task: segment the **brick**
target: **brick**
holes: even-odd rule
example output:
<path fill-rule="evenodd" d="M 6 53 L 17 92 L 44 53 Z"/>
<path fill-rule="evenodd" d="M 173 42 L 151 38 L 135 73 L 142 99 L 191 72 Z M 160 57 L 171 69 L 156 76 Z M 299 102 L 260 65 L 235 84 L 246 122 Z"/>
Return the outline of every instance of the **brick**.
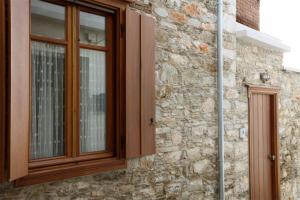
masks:
<path fill-rule="evenodd" d="M 237 12 L 236 21 L 240 23 L 255 29 L 259 31 L 260 14 L 259 10 L 260 6 L 260 4 L 259 0 L 237 0 Z"/>

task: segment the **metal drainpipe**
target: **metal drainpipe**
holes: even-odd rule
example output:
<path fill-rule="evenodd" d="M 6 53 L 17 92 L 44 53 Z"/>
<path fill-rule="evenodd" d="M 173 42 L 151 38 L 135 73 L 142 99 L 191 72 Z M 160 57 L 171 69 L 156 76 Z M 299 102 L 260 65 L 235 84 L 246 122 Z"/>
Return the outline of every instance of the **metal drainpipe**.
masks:
<path fill-rule="evenodd" d="M 218 150 L 219 172 L 219 200 L 224 200 L 224 132 L 223 101 L 223 62 L 224 58 L 223 57 L 223 0 L 217 0 L 217 60 L 217 79 L 218 101 Z"/>

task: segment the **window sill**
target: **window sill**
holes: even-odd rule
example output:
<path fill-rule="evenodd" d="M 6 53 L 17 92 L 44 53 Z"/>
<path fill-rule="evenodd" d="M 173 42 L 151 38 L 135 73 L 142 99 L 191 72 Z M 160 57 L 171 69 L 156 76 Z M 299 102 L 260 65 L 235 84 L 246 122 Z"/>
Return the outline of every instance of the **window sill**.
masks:
<path fill-rule="evenodd" d="M 69 165 L 55 166 L 49 168 L 41 170 L 30 170 L 28 176 L 22 178 L 15 181 L 15 186 L 19 187 L 20 186 L 32 185 L 37 184 L 61 180 L 75 177 L 89 175 L 101 172 L 112 171 L 112 170 L 123 169 L 127 167 L 127 163 L 125 159 L 110 158 L 110 159 L 97 160 L 88 162 L 68 164 Z"/>

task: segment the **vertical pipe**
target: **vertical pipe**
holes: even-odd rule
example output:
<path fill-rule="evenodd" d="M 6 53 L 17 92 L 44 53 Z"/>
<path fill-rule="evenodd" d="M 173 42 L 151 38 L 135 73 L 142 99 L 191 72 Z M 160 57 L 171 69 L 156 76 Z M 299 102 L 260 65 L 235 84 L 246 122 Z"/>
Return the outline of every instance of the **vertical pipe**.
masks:
<path fill-rule="evenodd" d="M 219 200 L 224 200 L 224 127 L 223 106 L 223 0 L 217 0 L 217 60 L 217 79 L 218 101 L 218 151 L 219 171 Z"/>

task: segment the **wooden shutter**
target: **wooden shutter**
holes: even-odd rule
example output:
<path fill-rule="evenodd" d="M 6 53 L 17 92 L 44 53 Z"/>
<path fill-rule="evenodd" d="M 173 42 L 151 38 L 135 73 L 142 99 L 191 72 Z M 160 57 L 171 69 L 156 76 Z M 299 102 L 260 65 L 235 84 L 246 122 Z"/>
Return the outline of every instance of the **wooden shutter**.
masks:
<path fill-rule="evenodd" d="M 4 175 L 5 177 L 4 171 L 5 163 L 4 165 L 5 159 L 5 134 L 6 114 L 6 76 L 5 55 L 5 8 L 4 1 L 1 1 L 0 4 L 0 56 L 0 95 L 1 93 L 0 100 L 0 182 L 4 182 Z"/>
<path fill-rule="evenodd" d="M 141 87 L 140 83 L 141 75 L 141 71 L 140 66 L 141 62 L 140 58 L 141 58 L 140 48 L 141 44 L 140 39 L 140 15 L 137 13 L 127 8 L 126 17 L 126 156 L 129 158 L 133 157 L 137 157 L 141 155 L 141 121 L 140 117 L 141 111 L 141 101 L 140 103 Z"/>
<path fill-rule="evenodd" d="M 140 14 L 130 9 L 127 9 L 126 16 L 126 157 L 130 158 L 148 155 L 155 153 L 155 87 L 154 54 L 154 35 L 155 21 L 152 17 L 142 14 Z"/>
<path fill-rule="evenodd" d="M 155 45 L 155 22 L 154 18 L 145 15 L 141 15 L 141 112 L 142 150 L 142 155 L 149 155 L 155 153 L 155 65 L 154 61 Z"/>
<path fill-rule="evenodd" d="M 29 102 L 30 86 L 30 58 L 29 33 L 30 8 L 29 10 L 30 0 L 10 0 L 10 77 L 10 131 L 9 172 L 9 179 L 12 181 L 24 176 L 28 174 L 28 149 L 29 127 L 29 118 L 30 106 Z"/>

